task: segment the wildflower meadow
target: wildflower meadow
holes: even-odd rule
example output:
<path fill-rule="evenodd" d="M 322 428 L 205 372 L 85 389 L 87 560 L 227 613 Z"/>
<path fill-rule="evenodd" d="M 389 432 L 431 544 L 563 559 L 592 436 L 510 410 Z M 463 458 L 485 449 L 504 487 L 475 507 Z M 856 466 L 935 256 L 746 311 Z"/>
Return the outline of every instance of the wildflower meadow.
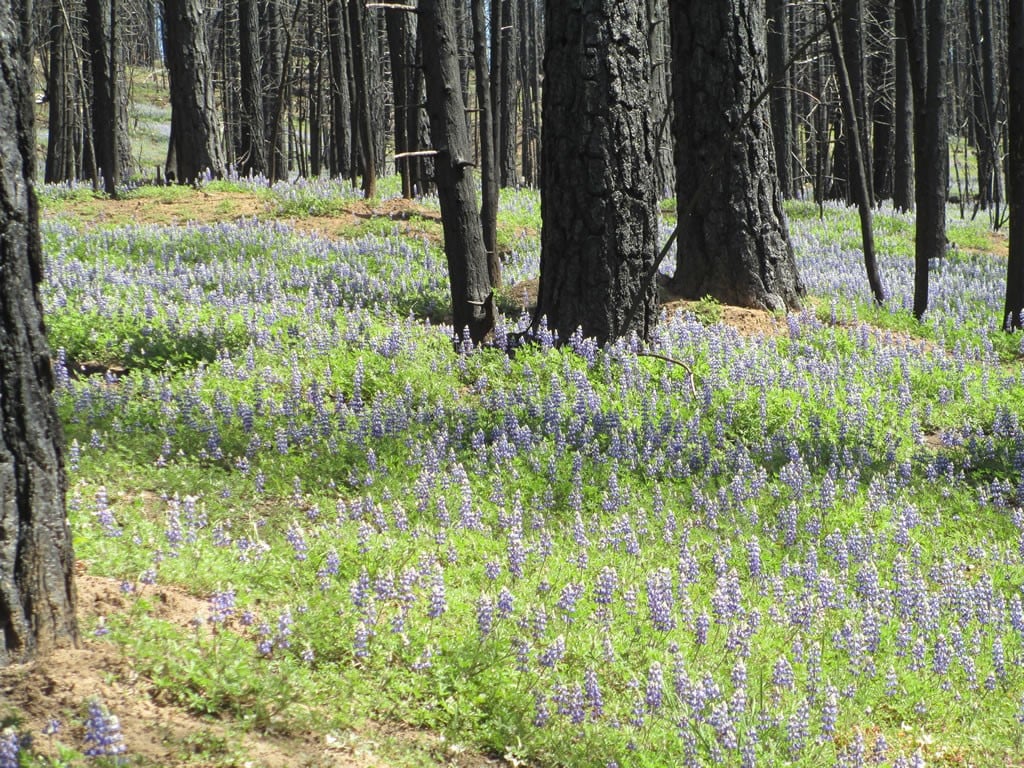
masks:
<path fill-rule="evenodd" d="M 1024 764 L 1024 379 L 1020 337 L 999 332 L 1005 264 L 985 221 L 951 217 L 952 251 L 932 273 L 932 305 L 922 324 L 911 317 L 913 218 L 884 209 L 876 218 L 888 306 L 871 305 L 854 210 L 795 202 L 787 209 L 800 268 L 810 294 L 804 311 L 776 318 L 767 332 L 747 333 L 723 321 L 723 308 L 710 301 L 665 311 L 650 345 L 629 338 L 601 350 L 585 339 L 516 341 L 528 321 L 509 287 L 493 345 L 456 348 L 444 323 L 448 294 L 444 255 L 436 238 L 403 234 L 389 219 L 345 237 L 330 237 L 294 223 L 346 204 L 355 192 L 333 183 L 278 185 L 238 181 L 210 183 L 259 195 L 275 216 L 200 225 L 86 225 L 61 210 L 75 189 L 44 190 L 45 302 L 67 444 L 68 502 L 77 556 L 92 574 L 117 579 L 130 608 L 83 627 L 88 642 L 113 644 L 162 699 L 201 717 L 231 721 L 251 733 L 342 732 L 370 719 L 427 729 L 514 766 L 1000 766 Z M 117 714 L 95 699 L 68 713 L 56 737 L 8 729 L 0 740 L 0 765 L 75 764 L 76 760 L 133 765 L 132 743 L 121 737 Z M 539 206 L 535 192 L 507 193 L 500 212 L 507 287 L 537 275 Z M 151 615 L 155 588 L 179 586 L 204 604 L 189 627 L 176 627 Z M 26 737 L 62 739 L 64 762 L 38 756 Z M 232 755 L 209 754 L 209 765 L 234 765 Z"/>

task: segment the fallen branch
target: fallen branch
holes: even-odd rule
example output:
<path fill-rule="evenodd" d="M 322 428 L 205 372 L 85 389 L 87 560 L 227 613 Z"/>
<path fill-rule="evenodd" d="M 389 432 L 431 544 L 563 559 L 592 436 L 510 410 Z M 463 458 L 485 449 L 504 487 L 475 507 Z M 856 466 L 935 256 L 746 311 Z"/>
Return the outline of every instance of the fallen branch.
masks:
<path fill-rule="evenodd" d="M 671 357 L 657 353 L 649 352 L 639 352 L 635 354 L 639 357 L 649 357 L 657 359 L 682 367 L 687 373 L 691 391 L 695 399 L 699 396 L 695 384 L 695 375 L 691 366 L 681 361 Z"/>

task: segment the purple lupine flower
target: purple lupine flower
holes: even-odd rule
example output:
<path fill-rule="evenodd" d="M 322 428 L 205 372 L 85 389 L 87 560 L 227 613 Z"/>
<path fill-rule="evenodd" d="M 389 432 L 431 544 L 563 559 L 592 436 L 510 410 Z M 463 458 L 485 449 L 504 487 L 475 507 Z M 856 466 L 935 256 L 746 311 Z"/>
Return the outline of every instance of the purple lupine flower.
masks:
<path fill-rule="evenodd" d="M 655 629 L 662 632 L 668 632 L 675 628 L 676 622 L 673 612 L 674 602 L 672 576 L 668 568 L 660 568 L 648 577 L 646 584 L 648 607 L 650 619 Z"/>
<path fill-rule="evenodd" d="M 729 749 L 736 749 L 739 745 L 736 724 L 726 701 L 718 701 L 713 706 L 707 722 L 714 728 L 718 741 L 722 748 Z"/>
<path fill-rule="evenodd" d="M 126 750 L 118 718 L 110 713 L 99 699 L 95 698 L 89 701 L 88 710 L 88 717 L 85 724 L 86 730 L 84 740 L 86 747 L 83 754 L 90 757 L 114 756 L 123 754 Z"/>
<path fill-rule="evenodd" d="M 503 619 L 510 617 L 514 611 L 514 597 L 512 593 L 507 587 L 503 587 L 499 593 L 497 600 L 497 615 Z"/>
<path fill-rule="evenodd" d="M 287 530 L 285 534 L 286 539 L 291 545 L 294 551 L 296 560 L 301 562 L 306 560 L 308 555 L 308 547 L 302 527 L 293 523 Z"/>
<path fill-rule="evenodd" d="M 588 667 L 584 674 L 584 687 L 585 701 L 591 712 L 591 720 L 599 720 L 604 714 L 604 705 L 602 693 L 600 689 L 596 671 L 592 667 Z"/>
<path fill-rule="evenodd" d="M 802 698 L 795 712 L 793 712 L 787 720 L 786 729 L 790 757 L 796 761 L 802 754 L 809 731 L 810 708 L 806 698 Z"/>
<path fill-rule="evenodd" d="M 821 712 L 821 721 L 820 740 L 824 742 L 830 739 L 834 734 L 839 712 L 838 708 L 839 696 L 839 692 L 834 686 L 829 685 L 826 690 Z"/>
<path fill-rule="evenodd" d="M 565 654 L 566 650 L 565 638 L 564 635 L 558 635 L 555 639 L 540 655 L 538 660 L 541 666 L 546 667 L 554 667 L 561 661 Z"/>
<path fill-rule="evenodd" d="M 617 572 L 613 566 L 604 566 L 598 574 L 594 590 L 594 601 L 600 605 L 609 605 L 613 602 L 615 593 L 619 586 L 619 582 Z"/>
<path fill-rule="evenodd" d="M 18 733 L 12 728 L 7 728 L 0 733 L 0 768 L 19 768 L 20 764 L 20 760 L 19 755 L 22 749 L 22 740 Z"/>
<path fill-rule="evenodd" d="M 662 707 L 664 694 L 664 684 L 662 667 L 660 663 L 656 661 L 652 662 L 648 670 L 645 692 L 645 703 L 648 712 L 657 712 Z"/>
<path fill-rule="evenodd" d="M 772 681 L 773 685 L 781 689 L 792 690 L 794 687 L 794 675 L 793 668 L 784 654 L 777 659 L 773 668 L 773 676 Z"/>
<path fill-rule="evenodd" d="M 479 634 L 481 638 L 485 638 L 491 633 L 493 625 L 495 610 L 494 600 L 490 596 L 485 594 L 480 596 L 476 602 L 476 619 Z"/>
<path fill-rule="evenodd" d="M 548 699 L 547 695 L 540 691 L 535 692 L 535 713 L 533 725 L 538 728 L 542 728 L 546 726 L 550 717 L 550 713 L 547 705 Z"/>
<path fill-rule="evenodd" d="M 710 617 L 706 611 L 702 611 L 698 616 L 695 623 L 695 643 L 698 645 L 704 645 L 707 641 L 707 634 L 710 627 Z"/>
<path fill-rule="evenodd" d="M 581 584 L 570 582 L 562 590 L 556 605 L 563 612 L 566 623 L 572 623 L 577 602 L 581 599 L 586 589 Z"/>
<path fill-rule="evenodd" d="M 236 596 L 234 590 L 230 588 L 223 591 L 214 592 L 208 600 L 209 608 L 209 615 L 208 620 L 213 624 L 220 624 L 225 622 L 232 617 L 235 611 L 235 602 Z"/>
<path fill-rule="evenodd" d="M 434 620 L 444 614 L 447 609 L 447 605 L 445 585 L 443 573 L 438 569 L 431 586 L 427 615 Z"/>

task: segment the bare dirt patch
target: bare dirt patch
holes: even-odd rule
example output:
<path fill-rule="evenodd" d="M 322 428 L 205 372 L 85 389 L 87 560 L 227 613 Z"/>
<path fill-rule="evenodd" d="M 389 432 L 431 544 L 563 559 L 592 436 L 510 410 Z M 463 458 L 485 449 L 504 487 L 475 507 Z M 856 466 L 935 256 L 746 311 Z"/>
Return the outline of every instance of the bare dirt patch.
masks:
<path fill-rule="evenodd" d="M 162 700 L 152 683 L 137 671 L 131 659 L 117 646 L 91 634 L 82 638 L 79 648 L 58 650 L 42 661 L 0 669 L 0 719 L 14 717 L 20 730 L 33 734 L 33 751 L 56 760 L 60 743 L 80 749 L 84 741 L 87 702 L 98 697 L 119 720 L 129 762 L 133 766 L 237 766 L 241 768 L 289 768 L 295 766 L 334 768 L 384 768 L 398 763 L 466 768 L 506 765 L 501 761 L 446 743 L 440 735 L 396 724 L 368 723 L 350 731 L 326 733 L 266 734 L 248 731 L 229 721 L 200 717 Z M 136 597 L 123 595 L 119 582 L 81 572 L 77 577 L 79 621 L 82 627 L 94 627 L 101 618 L 132 609 Z M 150 615 L 184 628 L 208 611 L 207 602 L 172 586 L 146 587 Z M 45 726 L 56 717 L 62 725 L 55 736 L 43 736 Z"/>

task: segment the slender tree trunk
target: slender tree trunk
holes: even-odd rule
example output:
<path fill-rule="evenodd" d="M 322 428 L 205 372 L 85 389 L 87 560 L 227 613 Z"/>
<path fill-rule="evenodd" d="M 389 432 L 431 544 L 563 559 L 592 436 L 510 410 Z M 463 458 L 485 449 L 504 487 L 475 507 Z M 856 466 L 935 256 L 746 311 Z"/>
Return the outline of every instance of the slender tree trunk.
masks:
<path fill-rule="evenodd" d="M 908 43 L 905 17 L 900 7 L 897 7 L 895 17 L 896 38 L 895 43 L 895 98 L 893 203 L 896 210 L 909 211 L 914 210 L 915 196 L 913 165 L 913 135 L 914 93 L 911 81 Z M 898 4 L 904 0 L 897 0 Z"/>
<path fill-rule="evenodd" d="M 212 69 L 206 37 L 205 16 L 202 0 L 165 0 L 165 54 L 167 58 L 171 96 L 172 115 L 171 136 L 169 143 L 168 176 L 181 183 L 193 183 L 208 171 L 215 177 L 223 176 L 224 165 L 220 125 L 211 78 Z"/>
<path fill-rule="evenodd" d="M 49 32 L 50 64 L 47 76 L 47 88 L 49 115 L 47 153 L 45 168 L 45 182 L 52 183 L 74 180 L 80 177 L 81 169 L 80 160 L 83 128 L 80 111 L 84 100 L 82 96 L 83 84 L 75 47 L 77 24 L 73 13 L 68 12 L 68 4 L 62 0 L 51 0 L 50 28 Z"/>
<path fill-rule="evenodd" d="M 484 242 L 488 257 L 488 267 L 491 286 L 497 289 L 501 284 L 501 264 L 497 251 L 497 217 L 499 189 L 493 141 L 493 114 L 491 105 L 486 40 L 486 21 L 484 0 L 471 0 L 474 37 L 474 58 L 476 95 L 479 107 L 479 127 L 482 195 L 481 219 Z"/>
<path fill-rule="evenodd" d="M 501 187 L 519 186 L 519 181 L 516 146 L 516 133 L 518 113 L 518 98 L 519 82 L 516 76 L 517 42 L 519 31 L 516 0 L 502 0 L 502 15 L 503 21 L 501 55 L 502 53 L 501 84 L 502 96 L 500 110 L 497 114 L 501 123 L 501 140 L 497 147 Z"/>
<path fill-rule="evenodd" d="M 282 7 L 285 0 L 266 0 L 261 31 L 262 47 L 263 113 L 263 126 L 265 133 L 266 160 L 268 174 L 275 178 L 287 177 L 288 163 L 287 141 L 285 131 L 275 130 L 275 120 L 279 125 L 284 96 L 282 85 L 285 81 L 286 18 Z"/>
<path fill-rule="evenodd" d="M 1006 59 L 1008 68 L 1009 91 L 1008 106 L 1008 132 L 1009 154 L 1007 166 L 1007 183 L 1010 209 L 1009 224 L 1009 252 L 1003 324 L 1005 330 L 1024 330 L 1024 0 L 1008 0 L 1008 42 Z"/>
<path fill-rule="evenodd" d="M 872 159 L 874 201 L 891 199 L 893 194 L 894 118 L 894 81 L 889 72 L 893 59 L 894 48 L 892 23 L 893 0 L 875 0 L 871 8 L 869 28 L 870 54 L 870 74 L 872 95 L 871 104 L 871 120 L 873 128 Z"/>
<path fill-rule="evenodd" d="M 795 193 L 792 170 L 793 147 L 791 130 L 792 120 L 792 92 L 788 78 L 784 76 L 789 59 L 790 39 L 787 4 L 785 0 L 767 0 L 767 50 L 769 78 L 774 84 L 771 96 L 771 121 L 776 164 L 778 170 L 780 191 L 784 198 L 792 198 Z"/>
<path fill-rule="evenodd" d="M 862 160 L 870 198 L 873 206 L 873 189 L 868 122 L 867 97 L 865 67 L 864 22 L 864 0 L 841 0 L 841 14 L 842 48 L 852 94 L 858 132 L 858 139 L 863 150 Z M 852 158 L 852 136 L 847 143 L 847 159 L 850 199 L 857 199 L 853 187 L 857 170 L 853 167 L 856 161 Z"/>
<path fill-rule="evenodd" d="M 921 319 L 928 306 L 929 265 L 944 257 L 946 246 L 946 217 L 948 152 L 945 119 L 946 93 L 946 0 L 928 0 L 926 6 L 927 20 L 923 19 L 913 0 L 900 0 L 908 34 L 911 73 L 914 92 L 914 159 L 916 192 L 915 281 L 913 312 L 916 318 Z"/>
<path fill-rule="evenodd" d="M 781 199 L 771 138 L 769 105 L 754 105 L 767 83 L 763 4 L 734 0 L 707 3 L 701 0 L 671 3 L 672 10 L 678 219 L 678 258 L 672 285 L 684 297 L 696 299 L 709 295 L 725 303 L 782 311 L 799 305 L 804 288 L 799 278 Z M 706 54 L 705 41 L 717 41 L 714 56 Z"/>
<path fill-rule="evenodd" d="M 671 40 L 668 11 L 668 0 L 646 0 L 648 19 L 648 46 L 650 51 L 652 74 L 651 79 L 652 119 L 654 134 L 655 158 L 655 177 L 656 191 L 659 196 L 667 196 L 674 194 L 675 174 L 673 151 L 673 136 L 671 128 L 672 111 L 671 104 Z"/>
<path fill-rule="evenodd" d="M 502 125 L 501 116 L 503 112 L 502 102 L 505 96 L 502 90 L 502 71 L 504 60 L 502 49 L 504 35 L 502 34 L 504 0 L 490 0 L 490 20 L 489 35 L 491 50 L 490 68 L 489 72 L 490 78 L 493 138 L 496 162 L 500 164 L 500 149 L 502 145 Z M 503 181 L 499 176 L 499 184 L 503 186 Z"/>
<path fill-rule="evenodd" d="M 366 198 L 376 197 L 376 161 L 374 149 L 374 137 L 372 113 L 369 98 L 369 85 L 364 37 L 362 0 L 348 0 L 349 21 L 352 49 L 353 70 L 355 81 L 355 109 L 359 125 L 358 133 L 360 156 L 362 168 L 362 189 Z"/>
<path fill-rule="evenodd" d="M 415 63 L 409 59 L 408 29 L 411 25 L 414 17 L 412 13 L 398 9 L 387 9 L 386 19 L 394 109 L 394 139 L 395 153 L 399 155 L 409 152 L 408 123 L 409 75 Z M 407 157 L 396 161 L 396 169 L 402 178 L 403 198 L 413 198 L 413 182 L 409 171 L 411 158 Z"/>
<path fill-rule="evenodd" d="M 861 138 L 863 133 L 855 103 L 855 96 L 837 26 L 834 18 L 828 27 L 848 138 L 850 178 L 851 191 L 858 206 L 862 232 L 863 253 L 868 280 L 875 302 L 881 306 L 885 300 L 884 288 L 878 273 L 874 244 L 872 213 L 872 202 L 864 160 L 865 153 Z"/>
<path fill-rule="evenodd" d="M 458 339 L 467 331 L 472 342 L 479 344 L 494 327 L 494 307 L 480 217 L 476 207 L 476 192 L 471 170 L 472 156 L 460 83 L 460 72 L 453 0 L 419 0 L 418 31 L 424 50 L 431 53 L 423 57 L 432 143 L 437 152 L 434 163 L 452 295 L 454 330 Z"/>
<path fill-rule="evenodd" d="M 240 92 L 242 106 L 242 119 L 240 127 L 241 144 L 238 155 L 239 167 L 243 174 L 264 175 L 268 172 L 266 135 L 263 106 L 262 62 L 260 52 L 260 38 L 258 0 L 238 0 L 239 22 Z"/>
<path fill-rule="evenodd" d="M 43 277 L 42 257 L 35 192 L 35 137 L 29 62 L 32 54 L 11 3 L 0 3 L 0 418 L 0 587 L 0 666 L 26 661 L 58 647 L 77 644 L 78 634 L 75 614 L 74 555 L 65 507 L 66 483 L 62 452 L 63 434 L 53 397 L 54 382 L 38 287 Z"/>
<path fill-rule="evenodd" d="M 1001 202 L 1002 196 L 999 149 L 999 111 L 996 82 L 996 70 L 992 0 L 970 0 L 967 9 L 972 50 L 971 55 L 975 97 L 972 103 L 972 118 L 977 149 L 979 200 L 980 207 L 984 209 Z"/>
<path fill-rule="evenodd" d="M 310 172 L 313 178 L 321 176 L 323 153 L 322 141 L 323 135 L 323 97 L 322 88 L 323 36 L 322 32 L 323 24 L 322 5 L 310 1 L 307 10 L 307 81 L 309 112 L 308 128 L 309 136 Z"/>
<path fill-rule="evenodd" d="M 647 49 L 646 7 L 643 2 L 622 3 L 612 0 L 583 4 L 563 3 L 547 5 L 542 118 L 545 133 L 541 148 L 541 192 L 542 236 L 541 271 L 536 324 L 544 317 L 564 344 L 576 330 L 604 344 L 634 332 L 646 340 L 658 319 L 655 286 L 647 277 L 654 265 L 657 233 L 653 131 L 650 109 L 650 55 Z"/>

